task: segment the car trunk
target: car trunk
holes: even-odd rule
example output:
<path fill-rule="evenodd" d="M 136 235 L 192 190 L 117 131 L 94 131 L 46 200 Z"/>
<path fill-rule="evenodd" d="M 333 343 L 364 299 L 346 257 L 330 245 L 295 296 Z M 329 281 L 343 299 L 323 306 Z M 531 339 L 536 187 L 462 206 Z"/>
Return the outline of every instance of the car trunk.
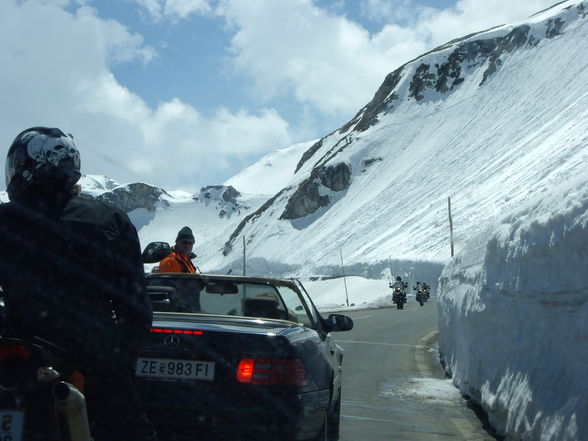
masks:
<path fill-rule="evenodd" d="M 295 357 L 286 339 L 279 337 L 280 331 L 297 325 L 283 321 L 250 319 L 192 314 L 166 314 L 156 313 L 149 339 L 140 354 L 137 382 L 139 396 L 149 416 L 163 435 L 170 433 L 214 433 L 217 438 L 224 430 L 223 439 L 232 439 L 234 427 L 239 427 L 239 433 L 247 437 L 260 435 L 259 430 L 270 439 L 283 438 L 284 432 L 293 432 L 292 422 L 300 411 L 298 400 L 299 388 L 289 384 L 253 384 L 239 381 L 237 372 L 242 360 L 249 359 L 290 360 Z M 168 367 L 178 370 L 194 372 L 198 370 L 202 375 L 200 379 L 188 379 L 181 375 L 169 375 Z M 165 378 L 161 378 L 160 371 L 166 371 Z"/>

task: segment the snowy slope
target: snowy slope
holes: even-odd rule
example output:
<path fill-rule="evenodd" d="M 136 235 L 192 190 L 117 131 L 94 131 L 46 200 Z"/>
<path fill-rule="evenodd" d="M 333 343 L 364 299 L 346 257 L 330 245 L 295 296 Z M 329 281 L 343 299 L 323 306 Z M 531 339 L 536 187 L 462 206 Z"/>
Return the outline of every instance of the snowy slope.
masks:
<path fill-rule="evenodd" d="M 587 65 L 588 23 L 584 2 L 568 1 L 535 16 L 527 22 L 498 28 L 446 45 L 411 62 L 389 75 L 374 99 L 350 123 L 321 140 L 305 153 L 296 173 L 285 189 L 234 231 L 225 248 L 225 256 L 218 256 L 211 265 L 219 267 L 239 259 L 242 236 L 246 237 L 250 256 L 314 269 L 317 264 L 338 265 L 342 250 L 347 263 L 378 262 L 384 259 L 447 261 L 450 255 L 448 239 L 447 198 L 451 196 L 457 250 L 461 250 L 467 239 L 500 217 L 504 212 L 541 194 L 569 176 L 584 175 L 588 119 Z"/>
<path fill-rule="evenodd" d="M 265 196 L 248 195 L 239 199 L 242 204 L 239 211 L 222 216 L 220 214 L 224 206 L 218 205 L 223 201 L 201 199 L 195 201 L 192 195 L 174 193 L 175 197 L 165 199 L 165 203 L 159 203 L 154 213 L 144 209 L 138 209 L 130 212 L 129 216 L 138 229 L 140 240 L 143 248 L 151 241 L 165 241 L 173 245 L 178 231 L 184 226 L 189 226 L 193 231 L 196 241 L 194 251 L 198 256 L 193 262 L 204 272 L 214 272 L 215 268 L 210 267 L 209 256 L 220 253 L 219 246 L 242 219 L 266 200 Z"/>
<path fill-rule="evenodd" d="M 466 249 L 446 267 L 440 280 L 438 299 L 440 342 L 440 351 L 455 384 L 466 394 L 482 405 L 488 413 L 492 424 L 498 431 L 513 440 L 588 440 L 588 346 L 588 275 L 588 180 L 576 177 L 556 186 L 510 213 L 468 243 Z"/>
<path fill-rule="evenodd" d="M 84 193 L 86 193 L 95 197 L 108 191 L 113 190 L 121 185 L 121 184 L 109 177 L 98 175 L 83 175 L 77 183 L 82 189 Z"/>
<path fill-rule="evenodd" d="M 288 184 L 294 174 L 296 166 L 304 152 L 314 144 L 317 140 L 296 144 L 268 154 L 252 165 L 243 170 L 225 182 L 223 185 L 230 185 L 242 192 L 252 194 L 264 194 L 272 196 Z"/>
<path fill-rule="evenodd" d="M 205 187 L 198 193 L 192 195 L 186 192 L 164 190 L 153 210 L 141 208 L 129 212 L 129 216 L 137 228 L 142 247 L 153 241 L 165 241 L 173 245 L 178 231 L 184 226 L 189 226 L 193 230 L 196 240 L 194 251 L 198 256 L 194 262 L 203 272 L 213 272 L 219 268 L 211 265 L 215 257 L 221 254 L 223 244 L 241 221 L 260 207 L 274 193 L 281 189 L 282 185 L 291 179 L 295 166 L 303 152 L 313 141 L 278 150 L 264 157 L 221 185 Z M 123 187 L 110 179 L 98 176 L 85 176 L 81 182 L 84 191 L 94 196 Z M 146 265 L 148 269 L 154 265 Z"/>

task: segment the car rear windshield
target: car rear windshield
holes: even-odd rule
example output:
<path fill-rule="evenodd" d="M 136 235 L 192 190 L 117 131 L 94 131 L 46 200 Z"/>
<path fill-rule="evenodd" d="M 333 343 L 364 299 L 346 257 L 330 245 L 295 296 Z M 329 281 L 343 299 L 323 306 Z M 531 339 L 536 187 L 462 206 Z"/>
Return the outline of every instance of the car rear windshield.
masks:
<path fill-rule="evenodd" d="M 278 289 L 270 284 L 223 280 L 218 279 L 163 278 L 149 278 L 147 282 L 149 295 L 155 311 L 166 311 L 196 313 L 244 316 L 287 320 L 307 325 L 310 324 L 306 311 L 294 302 L 290 301 L 285 302 Z"/>

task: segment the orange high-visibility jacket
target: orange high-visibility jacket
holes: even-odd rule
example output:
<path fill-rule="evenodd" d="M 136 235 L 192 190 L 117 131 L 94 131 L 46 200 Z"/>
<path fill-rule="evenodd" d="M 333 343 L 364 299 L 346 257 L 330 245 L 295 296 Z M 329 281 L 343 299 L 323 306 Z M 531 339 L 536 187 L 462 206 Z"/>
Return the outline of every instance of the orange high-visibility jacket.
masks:
<path fill-rule="evenodd" d="M 188 255 L 184 254 L 177 253 L 174 247 L 172 247 L 172 253 L 160 261 L 159 266 L 159 272 L 164 273 L 195 273 L 196 271 L 195 267 Z"/>

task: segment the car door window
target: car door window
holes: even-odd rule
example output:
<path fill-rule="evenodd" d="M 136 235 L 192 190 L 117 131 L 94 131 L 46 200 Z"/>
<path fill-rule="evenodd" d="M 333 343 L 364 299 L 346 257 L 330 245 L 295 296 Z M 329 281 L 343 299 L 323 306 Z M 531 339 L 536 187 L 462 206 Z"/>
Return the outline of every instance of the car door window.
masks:
<path fill-rule="evenodd" d="M 307 309 L 304 304 L 298 293 L 289 287 L 283 286 L 279 286 L 278 289 L 287 309 L 291 321 L 295 321 L 309 327 L 314 328 L 314 324 L 312 319 L 309 315 Z"/>
<path fill-rule="evenodd" d="M 312 319 L 313 319 L 315 323 L 319 323 L 320 321 L 318 317 L 318 312 L 314 307 L 312 301 L 305 290 L 306 289 L 302 289 L 300 292 L 303 299 L 306 303 L 308 306 L 309 311 Z"/>

